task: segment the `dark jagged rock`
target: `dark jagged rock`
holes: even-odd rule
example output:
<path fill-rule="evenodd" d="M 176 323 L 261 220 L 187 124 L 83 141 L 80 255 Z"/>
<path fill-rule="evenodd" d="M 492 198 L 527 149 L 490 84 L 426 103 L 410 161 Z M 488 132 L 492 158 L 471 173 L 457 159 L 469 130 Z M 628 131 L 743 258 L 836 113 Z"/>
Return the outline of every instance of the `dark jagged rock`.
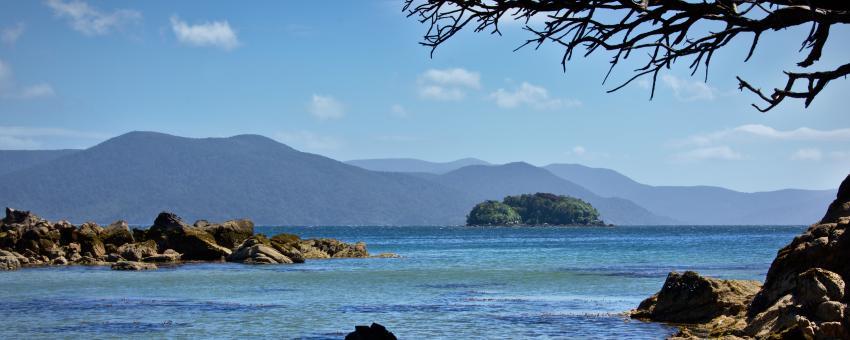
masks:
<path fill-rule="evenodd" d="M 147 239 L 155 241 L 160 249 L 172 249 L 182 254 L 182 260 L 215 261 L 219 261 L 232 253 L 230 249 L 217 244 L 215 239 L 212 235 L 200 228 L 196 228 L 184 223 L 180 217 L 173 213 L 167 212 L 162 212 L 157 216 L 152 227 L 148 229 L 145 236 Z"/>
<path fill-rule="evenodd" d="M 295 263 L 304 263 L 305 259 L 304 255 L 299 248 L 299 244 L 303 241 L 296 235 L 283 233 L 273 236 L 270 240 L 270 244 L 279 252 L 290 259 Z"/>
<path fill-rule="evenodd" d="M 5 217 L 2 221 L 5 225 L 20 224 L 33 224 L 37 222 L 42 220 L 42 219 L 29 211 L 16 210 L 11 208 L 7 207 L 5 211 Z"/>
<path fill-rule="evenodd" d="M 385 327 L 381 325 L 373 322 L 371 326 L 359 325 L 355 327 L 355 331 L 350 333 L 346 335 L 345 340 L 397 340 L 396 336 L 392 332 L 388 331 Z"/>
<path fill-rule="evenodd" d="M 656 321 L 684 323 L 699 323 L 706 322 L 723 315 L 730 316 L 739 315 L 746 311 L 748 303 L 760 288 L 758 281 L 724 280 L 704 277 L 690 270 L 683 273 L 670 272 L 661 290 L 655 295 L 643 301 L 631 316 Z"/>
<path fill-rule="evenodd" d="M 151 270 L 155 270 L 159 268 L 156 265 L 152 263 L 137 262 L 131 261 L 121 261 L 111 265 L 112 270 L 134 271 Z"/>
<path fill-rule="evenodd" d="M 829 206 L 825 215 L 822 219 L 820 223 L 837 223 L 841 217 L 845 217 L 850 216 L 850 174 L 848 174 L 847 178 L 843 181 L 838 190 L 835 200 Z"/>

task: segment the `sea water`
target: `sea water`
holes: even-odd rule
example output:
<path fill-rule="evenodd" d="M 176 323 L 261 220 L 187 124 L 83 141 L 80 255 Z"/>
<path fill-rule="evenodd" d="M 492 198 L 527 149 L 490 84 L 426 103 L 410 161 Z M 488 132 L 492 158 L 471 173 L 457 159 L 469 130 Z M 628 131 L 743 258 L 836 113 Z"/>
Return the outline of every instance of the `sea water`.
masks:
<path fill-rule="evenodd" d="M 610 227 L 256 227 L 256 232 L 271 235 L 282 232 L 295 233 L 307 238 L 330 237 L 350 242 L 365 241 L 371 253 L 394 252 L 402 258 L 308 260 L 305 264 L 281 265 L 247 265 L 224 263 L 189 264 L 141 272 L 118 272 L 105 267 L 78 266 L 35 268 L 0 273 L 0 310 L 3 316 L 0 339 L 66 338 L 231 338 L 340 339 L 358 324 L 382 323 L 401 339 L 503 339 L 538 338 L 589 339 L 661 339 L 676 331 L 668 325 L 630 320 L 621 313 L 637 306 L 641 300 L 658 291 L 668 272 L 690 270 L 720 278 L 762 280 L 777 251 L 803 230 L 804 226 L 632 226 Z"/>

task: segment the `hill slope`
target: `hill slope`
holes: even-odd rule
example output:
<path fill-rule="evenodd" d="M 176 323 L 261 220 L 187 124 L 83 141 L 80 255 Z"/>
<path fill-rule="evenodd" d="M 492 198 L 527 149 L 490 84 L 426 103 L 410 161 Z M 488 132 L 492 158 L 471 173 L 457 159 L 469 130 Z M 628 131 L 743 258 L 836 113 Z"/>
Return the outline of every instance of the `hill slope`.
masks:
<path fill-rule="evenodd" d="M 227 138 L 191 139 L 150 132 L 131 132 L 82 151 L 76 152 L 20 170 L 0 175 L 0 204 L 32 210 L 49 219 L 66 218 L 76 222 L 91 219 L 100 222 L 110 222 L 123 217 L 133 223 L 148 223 L 160 210 L 171 210 L 189 219 L 202 218 L 221 220 L 248 216 L 261 224 L 427 224 L 462 223 L 467 209 L 460 193 L 425 180 L 402 174 L 372 172 L 317 155 L 300 152 L 270 139 L 254 135 L 244 135 Z"/>
<path fill-rule="evenodd" d="M 823 207 L 829 204 L 835 195 L 835 190 L 804 190 L 790 189 L 768 192 L 746 193 L 713 186 L 652 186 L 639 183 L 613 170 L 587 167 L 575 164 L 552 164 L 544 168 L 564 179 L 572 181 L 602 196 L 626 198 L 656 213 L 692 224 L 810 224 L 821 218 L 824 212 Z"/>
<path fill-rule="evenodd" d="M 9 173 L 28 168 L 32 166 L 50 161 L 54 159 L 75 153 L 81 150 L 66 149 L 64 150 L 0 150 L 0 175 Z"/>

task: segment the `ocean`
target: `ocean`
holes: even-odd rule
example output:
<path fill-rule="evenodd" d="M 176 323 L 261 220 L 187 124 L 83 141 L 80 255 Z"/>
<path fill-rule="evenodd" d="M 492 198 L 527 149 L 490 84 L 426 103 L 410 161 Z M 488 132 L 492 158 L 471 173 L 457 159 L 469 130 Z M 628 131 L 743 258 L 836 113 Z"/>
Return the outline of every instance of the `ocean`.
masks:
<path fill-rule="evenodd" d="M 621 314 L 637 306 L 641 300 L 658 291 L 669 271 L 695 270 L 702 274 L 721 278 L 762 280 L 777 251 L 804 230 L 806 226 L 631 226 L 609 227 L 257 227 L 255 232 L 273 235 L 282 232 L 294 233 L 306 238 L 331 237 L 350 242 L 365 241 L 371 253 L 394 252 L 402 258 L 308 260 L 305 264 L 281 265 L 247 265 L 224 263 L 187 264 L 143 272 L 118 272 L 105 267 L 76 266 L 32 268 L 0 273 L 0 307 L 4 321 L 0 333 L 2 339 L 77 338 L 232 338 L 341 339 L 358 324 L 381 323 L 401 339 L 662 339 L 676 331 L 668 325 L 630 320 Z"/>

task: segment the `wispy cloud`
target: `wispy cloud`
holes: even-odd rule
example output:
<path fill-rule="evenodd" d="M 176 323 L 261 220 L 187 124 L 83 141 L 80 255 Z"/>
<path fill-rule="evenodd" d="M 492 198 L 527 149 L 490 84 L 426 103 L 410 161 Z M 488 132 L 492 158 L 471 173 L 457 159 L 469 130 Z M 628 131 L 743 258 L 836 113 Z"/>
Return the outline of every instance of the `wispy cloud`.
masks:
<path fill-rule="evenodd" d="M 661 80 L 663 84 L 671 90 L 676 98 L 681 101 L 712 100 L 716 98 L 716 90 L 703 82 L 679 78 L 671 75 L 664 75 Z"/>
<path fill-rule="evenodd" d="M 170 19 L 173 31 L 178 41 L 191 46 L 200 47 L 216 47 L 226 50 L 230 50 L 234 49 L 240 45 L 236 32 L 231 27 L 228 21 L 219 21 L 207 22 L 191 25 L 176 16 L 172 16 Z"/>
<path fill-rule="evenodd" d="M 15 25 L 11 27 L 3 28 L 0 32 L 0 39 L 3 43 L 11 45 L 15 43 L 25 31 L 25 24 L 22 22 L 20 22 Z"/>
<path fill-rule="evenodd" d="M 815 148 L 803 148 L 805 149 L 800 149 L 796 151 L 792 154 L 790 158 L 791 160 L 806 161 L 818 161 L 822 159 L 823 155 L 822 150 Z"/>
<path fill-rule="evenodd" d="M 344 116 L 345 112 L 343 104 L 331 96 L 313 94 L 311 101 L 308 107 L 309 112 L 318 119 L 323 120 L 338 119 Z"/>
<path fill-rule="evenodd" d="M 560 99 L 550 97 L 548 90 L 542 87 L 531 84 L 527 82 L 522 82 L 519 87 L 511 91 L 506 90 L 501 88 L 491 94 L 490 98 L 494 100 L 498 107 L 509 109 L 523 106 L 527 106 L 537 110 L 548 110 L 566 107 L 574 107 L 582 105 L 580 101 L 573 99 Z"/>
<path fill-rule="evenodd" d="M 94 140 L 103 140 L 111 137 L 101 133 L 90 132 L 61 128 L 35 127 L 7 126 L 0 126 L 0 149 L 37 149 L 42 148 L 44 144 L 41 140 L 45 138 L 64 138 Z"/>
<path fill-rule="evenodd" d="M 703 147 L 678 153 L 673 155 L 673 160 L 683 162 L 693 162 L 705 160 L 739 160 L 744 159 L 742 155 L 728 146 L 716 146 L 712 147 Z"/>
<path fill-rule="evenodd" d="M 51 8 L 56 16 L 68 19 L 72 28 L 84 34 L 89 36 L 106 34 L 129 23 L 139 21 L 142 17 L 141 13 L 137 11 L 128 9 L 118 9 L 111 12 L 103 12 L 90 6 L 85 2 L 79 1 L 47 0 L 46 5 Z"/>
<path fill-rule="evenodd" d="M 578 156 L 582 156 L 586 154 L 587 152 L 586 148 L 582 146 L 578 145 L 578 146 L 573 147 L 571 151 L 571 154 Z"/>
<path fill-rule="evenodd" d="M 480 74 L 476 72 L 472 72 L 462 68 L 453 68 L 449 69 L 430 69 L 424 72 L 419 78 L 419 93 L 420 97 L 427 99 L 450 101 L 460 100 L 464 98 L 468 89 L 480 89 Z"/>
<path fill-rule="evenodd" d="M 395 104 L 391 106 L 390 111 L 393 116 L 401 118 L 405 118 L 409 117 L 409 113 L 404 106 L 403 106 L 399 104 Z"/>
<path fill-rule="evenodd" d="M 343 142 L 339 139 L 329 136 L 320 135 L 309 131 L 302 130 L 300 131 L 288 131 L 280 132 L 274 135 L 274 138 L 283 143 L 300 150 L 312 151 L 333 150 L 339 149 L 343 146 Z"/>
<path fill-rule="evenodd" d="M 767 126 L 759 124 L 749 124 L 704 134 L 695 135 L 688 138 L 684 143 L 699 145 L 708 145 L 720 141 L 725 141 L 733 139 L 743 139 L 750 138 L 774 140 L 803 141 L 850 141 L 850 128 L 845 128 L 830 130 L 821 130 L 804 127 L 791 130 L 780 130 Z"/>
<path fill-rule="evenodd" d="M 45 83 L 41 83 L 33 85 L 23 86 L 18 85 L 14 77 L 14 75 L 10 66 L 1 60 L 0 61 L 0 97 L 4 98 L 19 99 L 32 99 L 53 96 L 55 93 L 51 85 Z"/>

